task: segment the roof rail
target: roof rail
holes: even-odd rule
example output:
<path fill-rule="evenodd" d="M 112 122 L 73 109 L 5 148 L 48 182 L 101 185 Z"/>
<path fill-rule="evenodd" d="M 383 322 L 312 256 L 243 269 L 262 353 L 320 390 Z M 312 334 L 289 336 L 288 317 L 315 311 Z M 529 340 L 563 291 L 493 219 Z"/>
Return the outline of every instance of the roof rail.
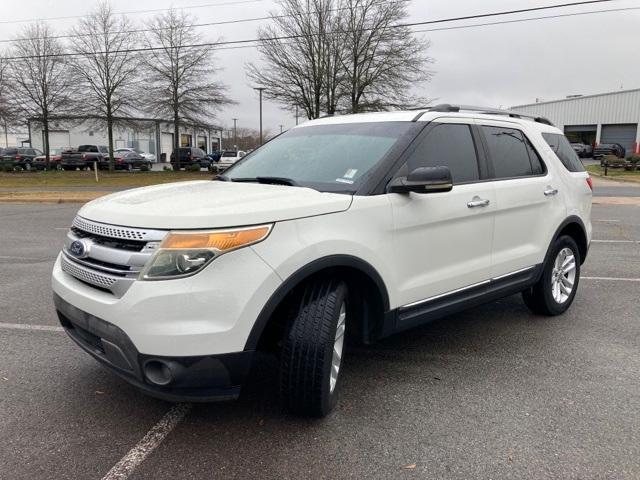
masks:
<path fill-rule="evenodd" d="M 461 105 L 440 104 L 432 107 L 427 107 L 429 112 L 455 112 L 466 111 L 477 112 L 487 114 L 508 116 L 512 118 L 526 118 L 531 119 L 536 122 L 553 126 L 552 122 L 545 117 L 537 116 L 518 111 L 497 109 L 488 107 Z"/>

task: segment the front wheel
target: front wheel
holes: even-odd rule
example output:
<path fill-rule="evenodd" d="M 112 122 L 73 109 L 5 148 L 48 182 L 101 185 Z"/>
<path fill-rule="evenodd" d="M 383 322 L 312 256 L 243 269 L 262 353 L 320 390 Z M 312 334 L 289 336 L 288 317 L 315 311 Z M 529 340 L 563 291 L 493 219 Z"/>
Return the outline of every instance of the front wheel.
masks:
<path fill-rule="evenodd" d="M 322 278 L 308 283 L 301 292 L 296 304 L 296 312 L 289 325 L 285 335 L 281 354 L 280 377 L 280 392 L 285 408 L 295 414 L 319 417 L 326 415 L 336 406 L 340 384 L 340 376 L 345 343 L 345 335 L 348 322 L 348 293 L 346 284 L 341 280 L 333 278 Z"/>
<path fill-rule="evenodd" d="M 550 316 L 562 314 L 569 308 L 574 299 L 578 286 L 580 275 L 580 254 L 576 242 L 570 237 L 565 235 L 556 240 L 551 250 L 547 261 L 544 266 L 541 278 L 533 287 L 523 291 L 523 298 L 526 305 L 535 313 Z"/>

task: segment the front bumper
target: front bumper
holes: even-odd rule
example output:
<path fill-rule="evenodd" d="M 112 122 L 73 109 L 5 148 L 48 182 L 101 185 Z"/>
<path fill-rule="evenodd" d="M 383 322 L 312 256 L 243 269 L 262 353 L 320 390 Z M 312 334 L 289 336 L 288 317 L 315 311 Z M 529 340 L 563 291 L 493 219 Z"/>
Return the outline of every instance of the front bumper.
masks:
<path fill-rule="evenodd" d="M 58 295 L 54 294 L 54 301 L 60 321 L 66 332 L 74 342 L 97 360 L 124 379 L 149 395 L 169 401 L 212 401 L 234 399 L 238 397 L 242 384 L 250 369 L 253 352 L 249 351 L 215 355 L 180 357 L 170 357 L 141 354 L 124 331 L 117 326 L 81 310 L 66 302 Z"/>
<path fill-rule="evenodd" d="M 103 291 L 85 283 L 62 270 L 60 255 L 53 268 L 52 281 L 53 291 L 66 302 L 87 313 L 114 325 L 126 333 L 141 354 L 171 357 L 182 357 L 220 355 L 245 350 L 248 337 L 262 308 L 282 282 L 275 272 L 249 247 L 222 255 L 196 275 L 180 279 L 160 281 L 134 281 L 122 296 Z"/>

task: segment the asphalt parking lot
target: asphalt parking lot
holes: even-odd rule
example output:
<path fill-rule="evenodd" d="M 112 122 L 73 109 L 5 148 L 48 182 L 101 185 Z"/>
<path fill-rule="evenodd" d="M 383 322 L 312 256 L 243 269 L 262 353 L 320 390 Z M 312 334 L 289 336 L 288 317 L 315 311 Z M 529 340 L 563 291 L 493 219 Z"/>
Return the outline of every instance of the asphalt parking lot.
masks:
<path fill-rule="evenodd" d="M 546 318 L 531 315 L 516 295 L 387 339 L 371 347 L 356 347 L 347 352 L 343 393 L 336 412 L 324 420 L 301 419 L 281 413 L 273 386 L 274 368 L 268 357 L 257 366 L 252 382 L 237 402 L 178 406 L 146 397 L 98 365 L 59 331 L 52 304 L 49 279 L 52 264 L 78 205 L 0 204 L 0 475 L 0 479 L 227 478 L 488 478 L 640 479 L 640 205 L 593 205 L 594 238 L 574 306 L 562 317 Z M 130 467 L 147 455 L 134 471 Z"/>

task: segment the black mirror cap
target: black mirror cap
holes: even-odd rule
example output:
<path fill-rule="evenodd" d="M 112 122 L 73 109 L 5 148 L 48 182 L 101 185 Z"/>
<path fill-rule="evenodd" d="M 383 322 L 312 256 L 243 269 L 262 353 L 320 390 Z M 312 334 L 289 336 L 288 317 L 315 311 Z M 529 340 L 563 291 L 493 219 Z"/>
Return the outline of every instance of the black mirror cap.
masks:
<path fill-rule="evenodd" d="M 390 183 L 388 190 L 391 193 L 407 193 L 411 192 L 420 193 L 439 193 L 451 191 L 453 187 L 453 182 L 450 170 L 447 166 L 438 166 L 434 167 L 421 167 L 414 170 L 406 177 L 401 177 L 397 178 Z"/>

